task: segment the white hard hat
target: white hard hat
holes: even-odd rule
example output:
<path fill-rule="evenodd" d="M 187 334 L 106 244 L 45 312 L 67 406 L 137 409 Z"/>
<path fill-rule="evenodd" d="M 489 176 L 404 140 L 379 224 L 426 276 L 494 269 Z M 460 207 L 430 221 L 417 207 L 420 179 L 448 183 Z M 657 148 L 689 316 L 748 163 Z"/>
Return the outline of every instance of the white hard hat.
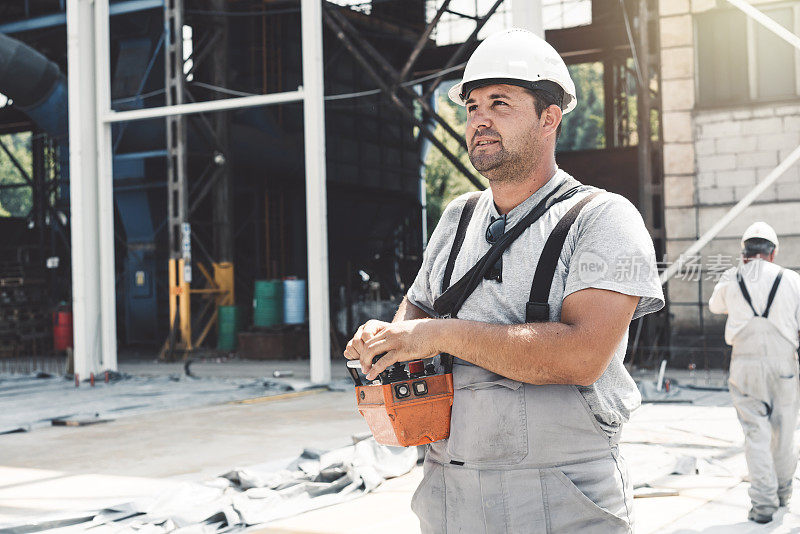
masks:
<path fill-rule="evenodd" d="M 528 30 L 514 28 L 490 35 L 475 50 L 466 65 L 463 80 L 448 91 L 449 98 L 457 104 L 463 106 L 470 91 L 476 87 L 496 83 L 503 83 L 558 92 L 559 86 L 563 93 L 561 107 L 564 114 L 574 109 L 577 103 L 575 85 L 563 60 L 552 46 L 544 40 Z"/>
<path fill-rule="evenodd" d="M 742 237 L 741 244 L 744 248 L 745 241 L 756 238 L 764 239 L 774 244 L 777 250 L 779 243 L 777 235 L 774 229 L 768 224 L 762 221 L 757 221 L 750 225 L 745 231 Z"/>

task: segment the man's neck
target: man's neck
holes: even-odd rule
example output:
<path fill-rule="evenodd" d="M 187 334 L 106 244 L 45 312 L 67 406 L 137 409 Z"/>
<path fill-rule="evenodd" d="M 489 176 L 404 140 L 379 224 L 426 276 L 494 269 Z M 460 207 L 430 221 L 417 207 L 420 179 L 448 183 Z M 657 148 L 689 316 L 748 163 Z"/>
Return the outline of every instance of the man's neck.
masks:
<path fill-rule="evenodd" d="M 490 186 L 495 204 L 499 213 L 503 216 L 526 200 L 554 177 L 558 168 L 553 160 L 552 164 L 531 174 L 529 178 L 519 181 L 490 181 Z"/>
<path fill-rule="evenodd" d="M 767 256 L 760 254 L 750 257 L 744 257 L 743 259 L 743 263 L 746 264 L 754 260 L 763 260 L 767 262 L 772 262 L 772 260 Z"/>

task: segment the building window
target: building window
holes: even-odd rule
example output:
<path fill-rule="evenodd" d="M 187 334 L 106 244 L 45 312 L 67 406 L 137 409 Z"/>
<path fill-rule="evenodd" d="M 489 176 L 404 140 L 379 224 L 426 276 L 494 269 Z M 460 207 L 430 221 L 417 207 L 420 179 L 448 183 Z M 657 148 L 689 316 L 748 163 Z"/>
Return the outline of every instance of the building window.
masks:
<path fill-rule="evenodd" d="M 794 47 L 740 11 L 735 10 L 715 10 L 699 14 L 695 16 L 698 104 L 701 108 L 794 98 L 800 95 L 800 80 L 797 67 L 800 54 Z M 800 5 L 796 2 L 784 3 L 758 7 L 761 11 L 790 31 L 795 32 L 800 28 Z"/>
<path fill-rule="evenodd" d="M 0 141 L 8 151 L 0 150 L 0 217 L 25 217 L 30 213 L 33 203 L 32 189 L 28 180 L 32 175 L 31 132 L 1 135 Z"/>

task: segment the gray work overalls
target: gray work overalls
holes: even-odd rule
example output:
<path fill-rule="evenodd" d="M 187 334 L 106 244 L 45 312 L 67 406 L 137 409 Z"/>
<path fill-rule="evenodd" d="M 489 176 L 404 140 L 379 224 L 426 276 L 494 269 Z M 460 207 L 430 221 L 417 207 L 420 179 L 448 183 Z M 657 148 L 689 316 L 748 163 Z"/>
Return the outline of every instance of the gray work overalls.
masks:
<path fill-rule="evenodd" d="M 792 492 L 792 479 L 796 470 L 797 458 L 792 444 L 796 424 L 800 389 L 796 349 L 767 318 L 780 278 L 776 279 L 765 311 L 760 316 L 755 310 L 742 278 L 738 275 L 739 283 L 746 300 L 753 310 L 754 316 L 733 339 L 729 383 L 733 403 L 745 435 L 745 455 L 751 482 L 749 493 L 755 512 L 771 516 L 778 508 L 780 500 L 788 500 Z"/>
<path fill-rule="evenodd" d="M 627 473 L 619 458 L 616 435 L 612 438 L 602 429 L 576 385 L 532 385 L 512 380 L 457 359 L 453 368 L 454 392 L 449 439 L 430 444 L 425 458 L 423 479 L 413 497 L 411 507 L 420 519 L 421 529 L 424 534 L 483 533 L 586 533 L 611 534 L 631 532 L 632 494 Z M 551 283 L 546 283 L 547 294 Z"/>

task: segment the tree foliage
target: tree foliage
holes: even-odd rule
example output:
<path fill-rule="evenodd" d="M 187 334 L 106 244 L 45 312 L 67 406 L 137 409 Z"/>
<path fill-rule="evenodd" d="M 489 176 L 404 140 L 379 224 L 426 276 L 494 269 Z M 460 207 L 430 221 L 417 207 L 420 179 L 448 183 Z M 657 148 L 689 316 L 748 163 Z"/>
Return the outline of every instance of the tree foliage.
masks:
<path fill-rule="evenodd" d="M 0 217 L 24 217 L 28 215 L 33 205 L 33 197 L 30 185 L 16 188 L 0 189 Z M 0 136 L 0 140 L 6 146 L 17 161 L 30 177 L 32 174 L 31 132 L 26 132 Z M 27 184 L 20 172 L 5 152 L 0 152 L 0 185 L 11 184 Z"/>
<path fill-rule="evenodd" d="M 578 105 L 573 111 L 564 116 L 562 123 L 562 131 L 557 144 L 557 152 L 568 151 L 605 148 L 606 144 L 604 122 L 604 101 L 603 68 L 602 62 L 577 64 L 568 66 L 572 78 L 575 83 Z"/>

